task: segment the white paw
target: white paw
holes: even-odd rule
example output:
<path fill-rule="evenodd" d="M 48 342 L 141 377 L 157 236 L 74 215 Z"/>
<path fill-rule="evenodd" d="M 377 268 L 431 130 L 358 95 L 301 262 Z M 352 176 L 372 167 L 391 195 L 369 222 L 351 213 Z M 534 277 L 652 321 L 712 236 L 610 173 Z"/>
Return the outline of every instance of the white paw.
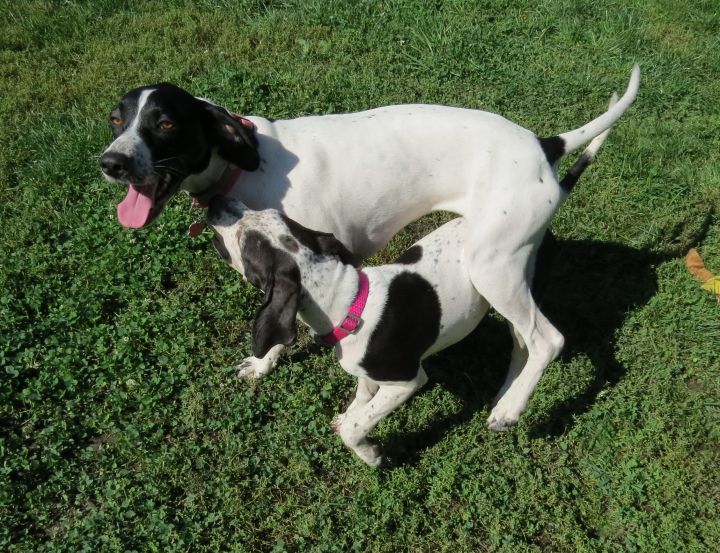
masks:
<path fill-rule="evenodd" d="M 334 416 L 331 422 L 331 426 L 334 432 L 340 434 L 340 430 L 343 423 L 346 417 L 346 413 L 341 413 Z"/>
<path fill-rule="evenodd" d="M 237 377 L 246 380 L 258 380 L 267 374 L 271 369 L 271 364 L 261 358 L 253 357 L 249 357 L 244 359 L 241 363 L 236 366 L 236 373 Z"/>
<path fill-rule="evenodd" d="M 492 410 L 486 424 L 489 429 L 500 432 L 508 430 L 512 426 L 516 425 L 519 419 L 520 413 L 511 406 L 507 407 L 507 402 L 503 402 L 502 398 Z"/>
<path fill-rule="evenodd" d="M 354 451 L 362 461 L 371 467 L 379 467 L 382 463 L 383 458 L 381 454 L 381 451 L 379 446 L 368 441 L 368 443 L 353 448 Z"/>

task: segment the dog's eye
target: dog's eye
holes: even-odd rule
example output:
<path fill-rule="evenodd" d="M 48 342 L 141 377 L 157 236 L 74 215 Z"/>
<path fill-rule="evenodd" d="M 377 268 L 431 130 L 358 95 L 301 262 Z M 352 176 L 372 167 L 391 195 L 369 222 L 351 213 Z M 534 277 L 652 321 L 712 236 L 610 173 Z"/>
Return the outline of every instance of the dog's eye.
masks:
<path fill-rule="evenodd" d="M 163 130 L 171 130 L 175 128 L 175 124 L 172 122 L 168 120 L 161 120 L 158 124 L 159 128 Z"/>
<path fill-rule="evenodd" d="M 114 126 L 120 126 L 123 122 L 123 120 L 119 117 L 115 116 L 111 116 L 110 119 L 110 123 Z"/>

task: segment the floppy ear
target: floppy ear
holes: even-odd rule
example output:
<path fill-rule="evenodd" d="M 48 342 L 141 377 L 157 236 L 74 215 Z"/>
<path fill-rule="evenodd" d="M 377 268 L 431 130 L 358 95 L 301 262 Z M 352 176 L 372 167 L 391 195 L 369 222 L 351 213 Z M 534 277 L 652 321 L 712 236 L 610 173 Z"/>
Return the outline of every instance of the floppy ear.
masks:
<path fill-rule="evenodd" d="M 342 263 L 356 265 L 358 261 L 356 257 L 331 233 L 318 233 L 317 240 L 319 247 L 325 255 L 333 255 L 338 257 Z"/>
<path fill-rule="evenodd" d="M 245 170 L 253 171 L 259 167 L 259 156 L 257 148 L 257 139 L 252 129 L 245 126 L 224 108 L 199 99 L 203 104 L 206 114 L 207 131 L 210 139 L 218 148 L 218 154 L 224 159 Z"/>
<path fill-rule="evenodd" d="M 265 302 L 256 315 L 252 331 L 254 355 L 259 358 L 264 357 L 273 346 L 280 344 L 288 346 L 294 343 L 297 337 L 296 318 L 301 290 L 299 269 L 290 255 L 283 251 L 273 248 L 267 239 L 257 232 L 251 231 L 247 233 L 242 255 L 243 264 L 246 278 L 253 284 L 265 292 Z"/>
<path fill-rule="evenodd" d="M 337 256 L 344 263 L 356 266 L 361 260 L 351 252 L 331 233 L 327 233 L 313 230 L 304 226 L 283 214 L 280 215 L 293 236 L 316 254 L 320 254 L 332 256 Z"/>

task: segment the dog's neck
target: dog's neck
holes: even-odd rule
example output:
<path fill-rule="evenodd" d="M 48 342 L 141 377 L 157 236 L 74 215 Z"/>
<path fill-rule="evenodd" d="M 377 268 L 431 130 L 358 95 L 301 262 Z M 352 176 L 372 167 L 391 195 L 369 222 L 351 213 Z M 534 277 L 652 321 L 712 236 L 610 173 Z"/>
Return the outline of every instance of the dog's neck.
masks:
<path fill-rule="evenodd" d="M 182 183 L 181 188 L 192 195 L 199 195 L 207 191 L 215 185 L 222 177 L 231 164 L 226 160 L 218 156 L 216 148 L 212 151 L 210 160 L 206 169 L 199 173 L 189 175 Z"/>
<path fill-rule="evenodd" d="M 303 268 L 301 272 L 301 282 L 303 289 L 303 296 L 300 302 L 298 313 L 302 320 L 320 336 L 330 332 L 345 319 L 348 313 L 348 309 L 355 299 L 358 292 L 358 270 L 351 265 L 344 264 L 335 257 L 326 257 L 321 260 Z"/>

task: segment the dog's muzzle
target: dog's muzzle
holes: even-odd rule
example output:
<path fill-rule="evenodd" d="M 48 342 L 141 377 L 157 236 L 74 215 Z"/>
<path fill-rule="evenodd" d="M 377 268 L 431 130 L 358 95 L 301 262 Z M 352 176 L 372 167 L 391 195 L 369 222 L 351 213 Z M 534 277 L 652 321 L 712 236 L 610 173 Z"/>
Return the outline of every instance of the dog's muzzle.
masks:
<path fill-rule="evenodd" d="M 130 170 L 132 163 L 130 157 L 125 154 L 116 152 L 105 152 L 100 159 L 101 168 L 104 174 L 111 178 L 121 180 L 129 178 Z"/>

